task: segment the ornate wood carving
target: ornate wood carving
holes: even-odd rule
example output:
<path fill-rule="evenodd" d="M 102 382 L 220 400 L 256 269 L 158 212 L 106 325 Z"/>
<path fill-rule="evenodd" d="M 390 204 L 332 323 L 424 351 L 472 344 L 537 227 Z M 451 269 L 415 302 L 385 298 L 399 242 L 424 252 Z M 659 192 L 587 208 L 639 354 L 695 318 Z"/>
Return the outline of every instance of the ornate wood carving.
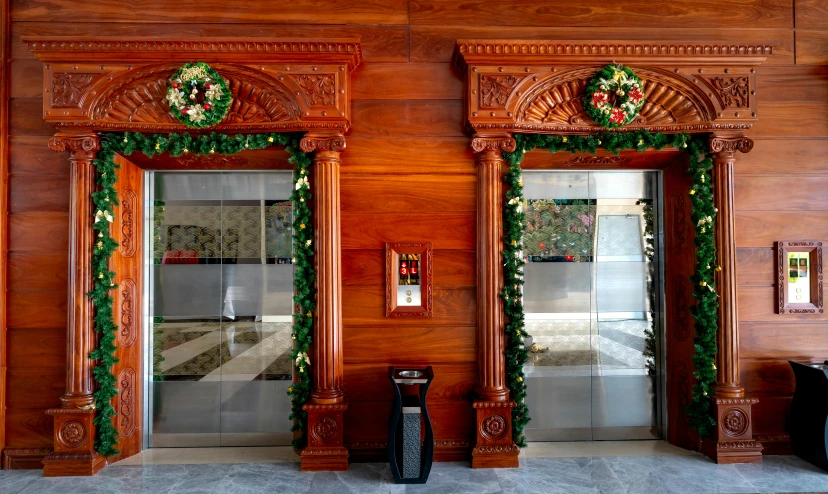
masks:
<path fill-rule="evenodd" d="M 305 152 L 328 151 L 338 153 L 344 150 L 346 146 L 345 138 L 341 135 L 332 135 L 328 136 L 315 134 L 304 137 L 300 142 L 300 148 Z"/>
<path fill-rule="evenodd" d="M 564 163 L 565 166 L 578 166 L 601 165 L 615 165 L 620 166 L 628 164 L 631 162 L 631 158 L 627 156 L 596 156 L 583 156 L 567 159 Z"/>
<path fill-rule="evenodd" d="M 183 42 L 158 40 L 100 39 L 55 38 L 48 40 L 27 39 L 29 48 L 45 63 L 45 92 L 51 92 L 51 97 L 44 100 L 44 118 L 58 126 L 157 132 L 170 132 L 188 129 L 171 115 L 166 97 L 168 79 L 182 63 L 194 60 L 207 60 L 228 82 L 233 100 L 227 116 L 215 129 L 229 131 L 296 131 L 316 129 L 329 129 L 342 133 L 349 128 L 350 110 L 349 99 L 350 73 L 361 61 L 360 44 L 354 40 L 272 40 L 261 42 L 226 40 Z"/>
<path fill-rule="evenodd" d="M 62 408 L 48 410 L 47 414 L 54 416 L 54 450 L 43 459 L 44 471 L 44 476 L 92 475 L 105 465 L 105 459 L 94 451 L 94 434 L 95 428 L 93 420 L 96 413 L 94 409 Z"/>
<path fill-rule="evenodd" d="M 136 374 L 134 370 L 130 368 L 124 368 L 118 376 L 118 404 L 119 436 L 126 438 L 131 436 L 136 431 L 136 421 L 135 413 L 140 413 L 136 395 Z"/>
<path fill-rule="evenodd" d="M 69 73 L 60 72 L 52 74 L 51 88 L 52 102 L 52 106 L 56 108 L 67 108 L 78 107 L 82 97 L 87 87 L 93 83 L 100 73 Z"/>
<path fill-rule="evenodd" d="M 248 164 L 248 159 L 234 155 L 222 155 L 218 154 L 210 155 L 196 155 L 190 153 L 176 158 L 176 162 L 185 167 L 191 167 L 195 168 L 206 167 L 240 167 Z"/>
<path fill-rule="evenodd" d="M 691 294 L 689 287 L 689 282 L 685 276 L 681 274 L 677 274 L 672 278 L 673 286 L 673 309 L 675 316 L 673 322 L 674 322 L 673 333 L 678 341 L 685 341 L 689 337 L 693 328 L 689 308 L 689 302 Z"/>
<path fill-rule="evenodd" d="M 454 62 L 467 77 L 467 124 L 475 132 L 554 132 L 591 133 L 600 129 L 584 112 L 583 102 L 586 83 L 600 67 L 614 61 L 632 67 L 644 83 L 645 103 L 638 118 L 624 129 L 646 128 L 652 131 L 673 132 L 702 132 L 715 129 L 732 130 L 749 129 L 756 120 L 756 104 L 749 92 L 755 89 L 755 67 L 773 52 L 771 46 L 732 46 L 656 45 L 643 43 L 599 44 L 512 40 L 485 41 L 463 40 L 456 44 Z"/>
<path fill-rule="evenodd" d="M 137 295 L 137 291 L 136 283 L 131 279 L 126 279 L 122 281 L 120 290 L 121 300 L 121 320 L 120 328 L 118 332 L 118 342 L 121 347 L 126 348 L 132 345 L 137 338 L 140 329 L 134 326 L 137 319 L 135 314 Z"/>
<path fill-rule="evenodd" d="M 728 136 L 721 136 L 713 135 L 709 140 L 709 146 L 710 152 L 715 153 L 729 152 L 730 153 L 737 151 L 744 153 L 749 153 L 752 149 L 754 144 L 753 140 L 743 136 L 730 137 Z"/>
<path fill-rule="evenodd" d="M 717 398 L 712 399 L 718 424 L 717 437 L 704 440 L 703 449 L 707 455 L 719 464 L 738 463 L 760 463 L 762 459 L 762 444 L 754 440 L 752 433 L 752 422 L 751 407 L 758 403 L 758 399 L 744 398 Z"/>
<path fill-rule="evenodd" d="M 134 236 L 136 219 L 135 215 L 137 203 L 137 198 L 135 194 L 132 190 L 128 189 L 121 193 L 120 200 L 121 212 L 119 220 L 121 224 L 121 238 L 119 247 L 121 254 L 126 257 L 131 257 L 135 254 L 136 248 Z"/>
<path fill-rule="evenodd" d="M 512 400 L 507 401 L 476 401 L 472 404 L 476 411 L 477 421 L 477 439 L 476 444 L 472 451 L 472 468 L 513 468 L 518 467 L 518 459 L 519 449 L 512 440 L 512 431 L 511 409 L 516 405 Z"/>
<path fill-rule="evenodd" d="M 76 448 L 82 445 L 87 435 L 84 425 L 82 422 L 75 420 L 69 420 L 63 424 L 58 433 L 57 437 L 59 443 L 68 448 Z"/>
<path fill-rule="evenodd" d="M 336 421 L 331 417 L 326 415 L 319 418 L 315 424 L 311 433 L 314 439 L 322 443 L 327 443 L 333 439 L 338 433 L 338 427 Z"/>
<path fill-rule="evenodd" d="M 685 252 L 687 245 L 687 231 L 686 194 L 682 189 L 674 192 L 670 197 L 670 204 L 673 217 L 673 226 L 672 230 L 673 242 L 673 250 L 676 254 L 680 255 Z"/>
<path fill-rule="evenodd" d="M 422 242 L 420 243 L 386 243 L 386 317 L 404 317 L 409 316 L 432 317 L 433 291 L 433 251 L 431 242 Z M 400 276 L 397 270 L 401 254 L 415 254 L 419 256 L 420 290 L 421 305 L 415 306 L 407 306 L 399 304 L 397 288 L 399 284 Z"/>
<path fill-rule="evenodd" d="M 776 243 L 777 257 L 777 313 L 782 314 L 824 314 L 822 243 L 814 241 L 783 241 Z M 789 298 L 788 256 L 789 252 L 799 252 L 808 253 L 809 264 L 808 269 L 809 288 L 812 295 L 810 302 L 798 302 Z"/>
<path fill-rule="evenodd" d="M 316 404 L 312 402 L 307 404 L 303 407 L 308 413 L 308 446 L 300 452 L 301 471 L 336 470 L 347 470 L 349 453 L 343 444 L 343 418 L 344 412 L 347 408 L 347 401 L 334 404 Z"/>
<path fill-rule="evenodd" d="M 516 142 L 513 137 L 506 135 L 508 136 L 486 136 L 474 137 L 471 142 L 472 150 L 476 153 L 480 153 L 484 151 L 498 151 L 500 150 L 508 152 L 514 151 L 516 147 Z"/>

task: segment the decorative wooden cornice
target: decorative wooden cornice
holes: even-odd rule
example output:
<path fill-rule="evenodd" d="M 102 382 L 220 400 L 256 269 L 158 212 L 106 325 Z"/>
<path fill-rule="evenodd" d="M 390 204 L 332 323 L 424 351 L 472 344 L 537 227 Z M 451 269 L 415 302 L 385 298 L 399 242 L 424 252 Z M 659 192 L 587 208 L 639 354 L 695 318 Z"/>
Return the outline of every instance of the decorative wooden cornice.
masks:
<path fill-rule="evenodd" d="M 713 135 L 709 139 L 709 149 L 711 153 L 728 152 L 732 152 L 739 151 L 743 153 L 747 153 L 751 151 L 754 145 L 754 141 L 744 136 L 726 137 Z"/>
<path fill-rule="evenodd" d="M 584 111 L 584 93 L 588 80 L 603 66 L 614 62 L 630 66 L 643 81 L 645 102 L 637 119 L 621 130 L 645 129 L 661 132 L 707 132 L 712 130 L 742 132 L 750 128 L 757 119 L 757 100 L 755 70 L 773 51 L 772 46 L 706 45 L 678 44 L 665 45 L 636 42 L 613 42 L 590 44 L 543 41 L 500 40 L 496 41 L 462 40 L 456 44 L 454 63 L 466 76 L 466 119 L 469 132 L 482 133 L 515 132 L 587 134 L 601 130 Z"/>
<path fill-rule="evenodd" d="M 44 118 L 59 127 L 76 127 L 88 129 L 157 132 L 194 131 L 173 118 L 166 97 L 168 79 L 184 62 L 203 61 L 212 65 L 227 82 L 234 102 L 222 123 L 205 131 L 251 132 L 325 130 L 343 133 L 350 127 L 350 73 L 362 61 L 359 41 L 348 39 L 314 40 L 272 40 L 262 41 L 231 39 L 180 41 L 132 39 L 67 38 L 27 39 L 28 46 L 44 64 Z"/>
<path fill-rule="evenodd" d="M 301 139 L 300 144 L 300 148 L 305 152 L 327 151 L 340 152 L 344 150 L 346 146 L 345 138 L 341 135 L 320 135 L 310 134 Z"/>
<path fill-rule="evenodd" d="M 476 136 L 471 140 L 471 146 L 474 152 L 477 153 L 484 151 L 500 151 L 513 152 L 516 148 L 516 141 L 511 135 L 489 136 Z"/>

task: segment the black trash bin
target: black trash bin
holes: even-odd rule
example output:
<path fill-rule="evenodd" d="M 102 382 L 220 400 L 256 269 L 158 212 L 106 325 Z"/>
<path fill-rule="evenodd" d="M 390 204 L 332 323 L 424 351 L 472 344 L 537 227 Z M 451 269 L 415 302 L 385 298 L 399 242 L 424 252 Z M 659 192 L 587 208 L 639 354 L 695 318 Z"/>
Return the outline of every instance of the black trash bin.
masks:
<path fill-rule="evenodd" d="M 433 461 L 434 441 L 432 427 L 426 406 L 426 396 L 428 388 L 434 376 L 431 365 L 425 368 L 397 368 L 389 366 L 388 376 L 393 386 L 395 397 L 389 424 L 388 455 L 391 471 L 397 484 L 419 484 L 427 481 Z"/>
<path fill-rule="evenodd" d="M 828 471 L 828 360 L 822 364 L 804 363 L 789 361 L 796 378 L 796 387 L 790 411 L 789 426 L 792 447 L 794 454 L 823 469 Z"/>

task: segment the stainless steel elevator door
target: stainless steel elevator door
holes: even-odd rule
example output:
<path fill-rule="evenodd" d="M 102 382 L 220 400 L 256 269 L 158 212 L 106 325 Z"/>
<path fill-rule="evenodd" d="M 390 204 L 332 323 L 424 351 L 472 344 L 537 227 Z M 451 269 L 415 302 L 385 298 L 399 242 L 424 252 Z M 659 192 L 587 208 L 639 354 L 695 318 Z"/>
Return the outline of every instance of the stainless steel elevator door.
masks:
<path fill-rule="evenodd" d="M 658 338 L 661 333 L 661 289 L 658 240 L 660 231 L 658 193 L 660 172 L 563 172 L 523 171 L 526 223 L 524 239 L 525 275 L 524 300 L 530 357 L 525 366 L 528 404 L 532 420 L 525 431 L 529 441 L 639 439 L 659 437 L 661 421 L 659 387 Z"/>
<path fill-rule="evenodd" d="M 291 211 L 292 172 L 149 172 L 147 231 L 154 232 L 149 242 L 147 301 L 149 317 L 147 349 L 148 361 L 148 447 L 187 447 L 285 445 L 291 442 L 290 401 L 286 391 L 292 380 L 290 360 L 293 282 Z"/>

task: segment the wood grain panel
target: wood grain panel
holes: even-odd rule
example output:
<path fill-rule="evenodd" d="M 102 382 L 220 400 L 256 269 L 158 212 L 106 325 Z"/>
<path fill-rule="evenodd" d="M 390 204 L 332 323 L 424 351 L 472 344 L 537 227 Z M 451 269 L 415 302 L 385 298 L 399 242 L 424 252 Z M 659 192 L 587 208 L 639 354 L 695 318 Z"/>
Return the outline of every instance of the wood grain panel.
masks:
<path fill-rule="evenodd" d="M 230 23 L 178 23 L 174 28 L 175 36 L 182 39 L 207 38 L 222 38 L 243 36 L 252 39 L 295 38 L 359 38 L 365 61 L 373 62 L 408 62 L 408 26 L 380 25 L 358 25 L 262 24 L 260 18 L 253 23 L 236 24 Z M 12 33 L 12 58 L 17 59 L 36 59 L 20 38 L 27 36 L 37 36 L 41 37 L 73 35 L 78 36 L 95 36 L 105 32 L 112 32 L 114 25 L 104 22 L 67 23 L 62 19 L 56 22 L 35 22 L 15 23 Z M 119 22 L 116 28 L 119 36 L 130 37 L 148 37 L 158 39 L 171 37 L 171 26 L 163 23 L 143 23 L 142 22 Z"/>
<path fill-rule="evenodd" d="M 738 311 L 740 324 L 751 322 L 771 322 L 776 324 L 821 323 L 828 321 L 828 313 L 818 314 L 778 314 L 774 312 L 777 305 L 777 300 L 774 287 L 742 286 L 737 293 L 738 299 Z"/>
<path fill-rule="evenodd" d="M 24 175 L 20 176 L 12 174 L 10 178 L 9 191 L 9 212 L 15 213 L 69 212 L 69 177 L 61 175 L 47 175 L 39 176 Z"/>
<path fill-rule="evenodd" d="M 828 212 L 747 212 L 737 211 L 735 215 L 736 225 L 736 247 L 772 247 L 775 241 L 788 240 L 815 239 L 823 239 L 828 238 Z"/>
<path fill-rule="evenodd" d="M 409 327 L 421 327 L 471 325 L 475 324 L 476 319 L 475 296 L 475 290 L 470 288 L 450 289 L 434 289 L 433 318 L 411 318 L 407 319 L 395 318 L 391 324 L 385 316 L 385 290 L 381 288 L 352 287 L 343 291 L 343 321 L 346 326 L 360 326 L 383 325 L 394 328 Z"/>
<path fill-rule="evenodd" d="M 783 174 L 787 176 L 805 174 L 828 175 L 828 139 L 778 139 L 756 138 L 754 142 L 754 148 L 749 154 L 737 154 L 735 169 L 735 176 L 759 174 Z"/>
<path fill-rule="evenodd" d="M 433 252 L 433 283 L 435 287 L 475 287 L 474 271 L 475 252 L 468 250 L 438 250 Z M 343 286 L 385 286 L 385 250 L 346 250 L 342 252 L 343 270 Z"/>
<path fill-rule="evenodd" d="M 429 388 L 427 399 L 427 404 L 455 400 L 470 400 L 476 379 L 476 366 L 475 362 L 467 363 L 419 363 L 412 360 L 401 365 L 406 366 L 410 364 L 414 366 L 432 365 L 435 377 Z M 399 365 L 392 362 L 376 363 L 352 364 L 346 363 L 344 373 L 345 388 L 350 402 L 364 402 L 369 401 L 386 402 L 393 401 L 394 396 L 390 381 L 387 376 L 389 365 Z"/>
<path fill-rule="evenodd" d="M 737 176 L 734 181 L 735 197 L 735 206 L 737 211 L 828 211 L 828 176 L 805 176 L 791 177 L 783 176 Z M 782 200 L 773 200 L 769 198 L 779 198 Z"/>
<path fill-rule="evenodd" d="M 40 291 L 38 292 L 7 292 L 7 325 L 11 328 L 65 328 L 67 323 L 67 291 Z"/>
<path fill-rule="evenodd" d="M 66 0 L 11 0 L 11 21 L 66 21 L 66 12 L 90 22 L 127 22 L 168 23 L 177 25 L 203 22 L 218 23 L 225 22 L 258 23 L 347 24 L 404 24 L 408 22 L 408 6 L 406 0 L 366 0 L 358 2 L 343 2 L 335 0 L 296 0 L 275 5 L 261 2 L 229 3 L 212 0 L 205 1 L 185 0 L 174 1 L 168 0 L 142 1 L 127 3 L 113 3 L 106 0 L 92 0 L 79 4 Z"/>
<path fill-rule="evenodd" d="M 345 414 L 345 443 L 373 441 L 386 441 L 388 436 L 388 427 L 392 401 L 383 402 L 350 402 Z M 427 401 L 427 405 L 433 428 L 435 440 L 463 440 L 468 441 L 472 439 L 474 428 L 474 409 L 469 401 L 436 402 L 432 404 Z"/>
<path fill-rule="evenodd" d="M 426 100 L 459 99 L 463 98 L 463 79 L 445 63 L 427 63 L 415 64 L 409 63 L 387 64 L 369 63 L 359 69 L 358 76 L 354 79 L 352 87 L 352 100 Z"/>
<path fill-rule="evenodd" d="M 352 136 L 357 137 L 392 137 L 397 136 L 406 138 L 427 136 L 440 137 L 464 137 L 462 115 L 463 104 L 461 100 L 426 100 L 410 101 L 380 100 L 375 101 L 365 100 L 353 101 L 352 110 Z"/>
<path fill-rule="evenodd" d="M 53 406 L 59 399 L 65 390 L 65 369 L 45 368 L 33 368 L 29 369 L 10 369 L 7 373 L 6 403 L 9 408 L 31 408 L 40 407 L 47 408 Z"/>
<path fill-rule="evenodd" d="M 20 329 L 10 328 L 7 333 L 8 349 L 8 364 L 10 368 L 34 367 L 59 369 L 65 373 L 66 363 L 66 327 L 47 329 Z M 64 384 L 64 378 L 60 378 L 60 384 Z"/>
<path fill-rule="evenodd" d="M 341 219 L 341 240 L 343 249 L 378 249 L 388 242 L 421 241 L 432 241 L 434 249 L 475 249 L 475 214 L 435 214 L 431 215 L 403 214 L 365 214 L 343 213 Z"/>
<path fill-rule="evenodd" d="M 766 100 L 759 100 L 757 112 L 759 119 L 750 132 L 751 136 L 762 137 L 772 136 L 777 137 L 821 137 L 828 136 L 828 101 L 815 101 L 807 103 L 775 102 Z"/>
<path fill-rule="evenodd" d="M 43 64 L 35 60 L 16 60 L 11 63 L 10 98 L 37 98 L 42 96 L 43 78 Z"/>
<path fill-rule="evenodd" d="M 64 253 L 27 252 L 13 252 L 8 255 L 8 268 L 7 289 L 11 291 L 40 291 L 45 290 L 58 291 L 67 289 L 68 279 L 68 255 Z"/>
<path fill-rule="evenodd" d="M 15 214 L 9 216 L 9 251 L 51 252 L 68 250 L 68 214 Z"/>
<path fill-rule="evenodd" d="M 741 286 L 747 285 L 773 286 L 776 282 L 776 260 L 773 248 L 739 248 L 737 251 L 737 285 Z"/>
<path fill-rule="evenodd" d="M 796 0 L 795 19 L 795 26 L 797 29 L 828 28 L 828 0 Z"/>
<path fill-rule="evenodd" d="M 792 396 L 763 396 L 758 404 L 752 407 L 753 431 L 754 436 L 759 435 L 770 435 L 779 434 L 787 431 L 787 425 Z"/>
<path fill-rule="evenodd" d="M 740 327 L 740 358 L 764 359 L 799 360 L 810 361 L 814 360 L 823 361 L 828 353 L 828 332 L 825 332 L 825 323 L 787 322 L 781 320 L 775 323 L 759 323 L 741 322 Z"/>
<path fill-rule="evenodd" d="M 459 174 L 463 173 L 476 174 L 476 167 L 470 145 L 470 139 L 466 137 L 396 138 L 364 138 L 349 136 L 347 142 L 347 149 L 343 154 L 342 179 L 346 178 L 351 174 L 373 175 L 378 174 L 438 174 L 446 173 Z"/>
<path fill-rule="evenodd" d="M 54 408 L 59 406 L 59 396 L 55 396 L 53 402 L 49 407 L 39 408 L 7 408 L 6 413 L 6 448 L 44 448 L 53 446 L 53 418 L 45 413 L 47 408 Z"/>
<path fill-rule="evenodd" d="M 795 387 L 795 379 L 790 366 L 786 360 L 760 360 L 740 358 L 740 379 L 747 395 L 757 397 L 761 400 L 763 396 L 793 395 Z"/>
<path fill-rule="evenodd" d="M 42 99 L 22 98 L 10 100 L 9 135 L 12 136 L 24 135 L 35 136 L 49 136 L 54 135 L 55 129 L 42 118 L 43 108 Z"/>
<path fill-rule="evenodd" d="M 450 0 L 411 0 L 411 24 L 504 25 L 541 27 L 548 26 L 617 26 L 622 23 L 626 28 L 658 26 L 662 28 L 679 28 L 694 25 L 725 28 L 738 27 L 788 28 L 793 26 L 793 14 L 789 0 L 741 0 L 729 3 L 726 15 L 717 16 L 709 14 L 722 8 L 720 3 L 708 0 L 678 0 L 667 3 L 655 3 L 644 0 L 635 0 L 624 3 L 610 3 L 592 0 L 568 5 L 564 9 L 559 2 L 526 0 L 506 2 L 492 2 L 485 0 L 472 0 L 461 2 Z"/>
<path fill-rule="evenodd" d="M 555 25 L 535 26 L 530 30 L 520 26 L 502 26 L 497 23 L 486 25 L 475 25 L 464 23 L 456 25 L 415 25 L 411 27 L 411 62 L 450 62 L 457 39 L 511 39 L 581 41 L 594 42 L 604 40 L 620 40 L 651 41 L 659 43 L 694 43 L 731 45 L 736 44 L 757 44 L 774 46 L 774 52 L 764 64 L 794 64 L 794 35 L 791 29 L 722 29 L 707 27 L 693 27 L 681 26 L 671 29 L 638 29 L 617 25 L 602 27 L 574 27 L 566 21 Z M 570 12 L 570 6 L 561 12 Z"/>
<path fill-rule="evenodd" d="M 374 214 L 397 213 L 441 213 L 474 212 L 476 208 L 476 176 L 470 174 L 466 175 L 400 175 L 390 174 L 382 177 L 346 176 L 341 177 L 341 190 L 340 203 L 342 213 L 363 213 Z"/>
<path fill-rule="evenodd" d="M 828 64 L 828 31 L 797 31 L 796 36 L 796 64 L 804 64 L 823 65 Z"/>
<path fill-rule="evenodd" d="M 763 66 L 757 69 L 757 83 L 756 87 L 757 95 L 761 100 L 766 98 L 781 102 L 797 102 L 828 101 L 828 66 L 812 65 L 797 65 L 795 66 Z"/>
<path fill-rule="evenodd" d="M 396 326 L 389 332 L 389 325 L 365 326 L 346 325 L 343 330 L 344 360 L 347 364 L 369 363 L 382 363 L 389 365 L 427 364 L 431 362 L 475 362 L 476 330 L 474 324 L 460 325 L 449 328 L 428 326 L 432 321 L 426 320 L 415 326 L 408 325 Z"/>

